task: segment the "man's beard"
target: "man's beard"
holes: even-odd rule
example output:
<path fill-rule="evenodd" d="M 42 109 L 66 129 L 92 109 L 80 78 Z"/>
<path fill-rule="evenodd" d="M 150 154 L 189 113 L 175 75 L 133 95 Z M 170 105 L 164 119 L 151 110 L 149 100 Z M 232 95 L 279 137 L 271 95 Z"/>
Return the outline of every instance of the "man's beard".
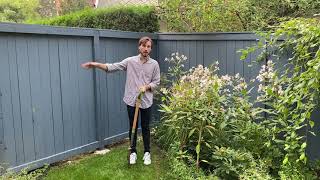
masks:
<path fill-rule="evenodd" d="M 148 57 L 149 55 L 149 53 L 147 52 L 140 52 L 140 54 L 144 57 Z"/>

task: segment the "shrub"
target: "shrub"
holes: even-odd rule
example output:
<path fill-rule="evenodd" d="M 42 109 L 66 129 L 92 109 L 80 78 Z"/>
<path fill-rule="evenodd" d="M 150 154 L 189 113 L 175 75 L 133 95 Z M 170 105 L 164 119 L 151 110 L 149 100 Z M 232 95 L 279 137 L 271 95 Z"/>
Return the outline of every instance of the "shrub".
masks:
<path fill-rule="evenodd" d="M 87 9 L 73 13 L 68 14 L 63 16 L 38 21 L 28 22 L 34 24 L 39 24 L 59 26 L 80 27 L 92 28 L 109 29 L 126 31 L 147 32 L 155 32 L 159 31 L 159 24 L 157 16 L 156 16 L 154 7 L 146 6 L 130 6 L 126 7 L 117 7 L 101 9 Z"/>
<path fill-rule="evenodd" d="M 215 174 L 220 177 L 224 177 L 227 179 L 255 179 L 266 180 L 272 178 L 268 174 L 268 170 L 264 162 L 260 160 L 256 160 L 251 153 L 244 150 L 237 150 L 229 148 L 221 147 L 223 148 L 215 147 L 213 154 L 213 158 L 212 163 L 217 167 L 214 171 Z"/>
<path fill-rule="evenodd" d="M 202 180 L 206 179 L 204 173 L 201 171 L 197 171 L 197 169 L 193 166 L 189 166 L 186 162 L 181 159 L 177 158 L 177 155 L 174 154 L 177 152 L 171 151 L 172 152 L 168 153 L 168 160 L 169 166 L 171 170 L 171 173 L 167 175 L 166 179 L 180 179 L 182 178 L 186 180 L 191 180 L 198 179 L 196 180 L 204 179 Z"/>
<path fill-rule="evenodd" d="M 227 178 L 231 176 L 237 178 L 245 170 L 252 167 L 255 162 L 263 153 L 267 152 L 265 144 L 269 136 L 267 129 L 263 126 L 254 122 L 258 114 L 249 99 L 247 87 L 247 83 L 238 74 L 234 76 L 219 76 L 215 73 L 219 70 L 217 63 L 210 68 L 206 68 L 201 65 L 195 68 L 190 69 L 188 73 L 181 72 L 182 67 L 182 61 L 186 59 L 183 55 L 180 57 L 178 53 L 172 55 L 172 59 L 166 59 L 166 61 L 173 62 L 178 65 L 169 69 L 169 74 L 173 76 L 177 74 L 180 79 L 173 79 L 172 87 L 168 89 L 161 89 L 164 96 L 162 105 L 161 103 L 162 121 L 157 130 L 157 136 L 163 147 L 170 149 L 177 148 L 177 156 L 187 162 L 193 162 L 196 167 L 200 167 L 221 177 Z M 219 154 L 223 149 L 227 149 L 227 154 Z M 229 166 L 225 166 L 230 162 L 235 162 Z M 237 158 L 244 159 L 237 161 Z M 269 164 L 266 164 L 266 170 Z M 171 144 L 175 144 L 174 148 Z M 247 165 L 242 163 L 247 162 Z"/>

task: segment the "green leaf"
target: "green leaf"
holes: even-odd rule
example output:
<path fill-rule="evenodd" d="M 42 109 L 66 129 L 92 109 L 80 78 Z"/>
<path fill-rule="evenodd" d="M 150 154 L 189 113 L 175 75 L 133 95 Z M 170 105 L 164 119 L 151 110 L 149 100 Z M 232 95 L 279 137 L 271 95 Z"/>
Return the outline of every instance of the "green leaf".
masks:
<path fill-rule="evenodd" d="M 189 132 L 188 138 L 189 137 L 191 137 L 195 131 L 197 129 L 195 128 L 193 129 Z"/>
<path fill-rule="evenodd" d="M 301 149 L 305 149 L 307 145 L 307 143 L 305 142 L 301 145 Z"/>
<path fill-rule="evenodd" d="M 316 82 L 316 78 L 311 78 L 313 79 L 309 80 L 307 86 L 310 86 Z"/>
<path fill-rule="evenodd" d="M 267 91 L 265 91 L 269 94 L 267 95 L 273 95 L 272 89 L 268 88 L 267 87 Z"/>
<path fill-rule="evenodd" d="M 309 124 L 312 129 L 314 126 L 314 121 L 311 121 L 310 119 Z"/>
<path fill-rule="evenodd" d="M 171 109 L 167 106 L 163 104 L 162 105 L 163 109 L 164 108 L 167 113 L 172 113 Z"/>
<path fill-rule="evenodd" d="M 206 128 L 207 132 L 209 132 L 209 133 L 213 138 L 213 134 L 212 131 L 208 128 Z"/>
<path fill-rule="evenodd" d="M 288 156 L 285 156 L 284 160 L 283 161 L 283 165 L 287 164 L 288 162 Z"/>
<path fill-rule="evenodd" d="M 209 128 L 213 130 L 215 130 L 215 128 L 213 126 L 207 125 L 204 127 Z"/>
<path fill-rule="evenodd" d="M 284 150 L 287 151 L 290 147 L 290 145 L 286 144 L 285 143 L 285 147 Z"/>
<path fill-rule="evenodd" d="M 295 89 L 299 89 L 305 86 L 306 82 L 307 81 L 302 81 L 301 83 L 296 86 L 295 85 Z"/>
<path fill-rule="evenodd" d="M 196 153 L 199 154 L 200 152 L 200 145 L 199 143 L 196 147 Z"/>
<path fill-rule="evenodd" d="M 200 160 L 203 162 L 210 164 L 207 160 Z"/>
<path fill-rule="evenodd" d="M 305 158 L 305 153 L 302 153 L 299 158 L 300 160 L 304 160 Z"/>
<path fill-rule="evenodd" d="M 227 125 L 226 121 L 222 121 L 222 123 L 220 125 L 220 129 L 224 129 Z"/>
<path fill-rule="evenodd" d="M 249 50 L 242 50 L 242 52 L 241 50 L 242 54 L 240 58 L 240 60 L 245 60 L 247 57 L 249 52 L 247 51 Z"/>
<path fill-rule="evenodd" d="M 271 146 L 271 142 L 269 141 L 264 144 L 269 148 Z"/>
<path fill-rule="evenodd" d="M 206 142 L 205 143 L 208 148 L 212 148 L 211 145 Z"/>

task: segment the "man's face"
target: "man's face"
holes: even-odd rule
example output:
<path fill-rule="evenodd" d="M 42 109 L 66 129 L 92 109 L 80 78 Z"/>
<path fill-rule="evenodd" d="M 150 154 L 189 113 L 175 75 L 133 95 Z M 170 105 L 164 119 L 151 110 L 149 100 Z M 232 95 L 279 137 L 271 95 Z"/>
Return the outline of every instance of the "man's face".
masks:
<path fill-rule="evenodd" d="M 146 57 L 150 54 L 151 50 L 151 43 L 152 42 L 148 41 L 144 44 L 141 44 L 139 47 L 139 51 L 142 56 L 145 57 Z"/>

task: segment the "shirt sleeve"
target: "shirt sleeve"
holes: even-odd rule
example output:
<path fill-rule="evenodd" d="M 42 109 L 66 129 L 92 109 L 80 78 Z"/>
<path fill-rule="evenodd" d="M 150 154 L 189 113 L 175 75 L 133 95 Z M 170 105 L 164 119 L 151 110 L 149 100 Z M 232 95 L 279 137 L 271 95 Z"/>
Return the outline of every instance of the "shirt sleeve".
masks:
<path fill-rule="evenodd" d="M 157 62 L 155 69 L 153 73 L 152 80 L 149 84 L 151 88 L 151 91 L 154 91 L 157 87 L 158 85 L 159 87 L 160 81 L 160 70 L 159 65 Z"/>
<path fill-rule="evenodd" d="M 120 62 L 114 63 L 108 64 L 110 63 L 106 63 L 107 68 L 107 72 L 112 72 L 122 70 L 120 71 L 125 71 L 127 70 L 127 66 L 128 64 L 129 58 L 127 58 L 123 60 Z"/>

